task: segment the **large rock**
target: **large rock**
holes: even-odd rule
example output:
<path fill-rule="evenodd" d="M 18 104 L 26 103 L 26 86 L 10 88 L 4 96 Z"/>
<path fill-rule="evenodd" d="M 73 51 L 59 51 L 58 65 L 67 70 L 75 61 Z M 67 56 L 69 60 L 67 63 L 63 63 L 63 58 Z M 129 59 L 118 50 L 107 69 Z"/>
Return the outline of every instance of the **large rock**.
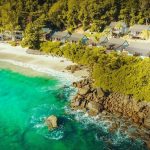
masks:
<path fill-rule="evenodd" d="M 82 99 L 79 99 L 76 101 L 71 102 L 71 106 L 72 108 L 80 106 L 82 102 Z"/>
<path fill-rule="evenodd" d="M 70 70 L 73 74 L 75 71 L 79 71 L 81 69 L 79 65 L 69 65 L 71 66 L 67 66 L 66 69 L 66 70 Z"/>
<path fill-rule="evenodd" d="M 99 113 L 101 108 L 100 107 L 99 103 L 92 101 L 88 103 L 87 108 L 89 109 L 89 113 L 92 115 L 95 115 Z"/>
<path fill-rule="evenodd" d="M 54 129 L 58 127 L 57 122 L 57 117 L 53 115 L 49 116 L 45 121 L 46 126 L 47 125 L 49 130 L 50 130 Z"/>
<path fill-rule="evenodd" d="M 83 95 L 87 94 L 89 92 L 90 88 L 88 85 L 86 86 L 82 87 L 84 88 L 79 88 L 78 93 L 78 94 Z"/>
<path fill-rule="evenodd" d="M 105 95 L 104 91 L 100 88 L 97 88 L 97 96 L 99 97 L 103 97 Z"/>
<path fill-rule="evenodd" d="M 118 127 L 117 123 L 112 123 L 111 127 L 109 128 L 109 132 L 113 133 L 114 132 L 116 131 Z"/>

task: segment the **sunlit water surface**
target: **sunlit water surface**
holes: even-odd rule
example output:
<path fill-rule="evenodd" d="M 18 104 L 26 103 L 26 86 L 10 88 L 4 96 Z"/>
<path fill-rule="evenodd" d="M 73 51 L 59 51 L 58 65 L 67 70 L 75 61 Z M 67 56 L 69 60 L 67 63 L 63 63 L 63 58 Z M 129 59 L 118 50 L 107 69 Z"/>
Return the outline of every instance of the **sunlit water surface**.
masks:
<path fill-rule="evenodd" d="M 10 70 L 0 69 L 0 150 L 127 150 L 146 150 L 140 140 L 134 141 L 129 140 L 126 136 L 118 133 L 110 134 L 107 129 L 109 123 L 100 121 L 96 122 L 93 118 L 89 118 L 88 116 L 78 112 L 70 112 L 68 105 L 71 95 L 76 91 L 70 86 L 66 86 L 64 82 L 60 81 L 59 79 L 43 77 L 29 76 L 14 72 Z M 45 118 L 52 114 L 57 116 L 58 120 L 59 128 L 49 132 L 44 123 Z"/>

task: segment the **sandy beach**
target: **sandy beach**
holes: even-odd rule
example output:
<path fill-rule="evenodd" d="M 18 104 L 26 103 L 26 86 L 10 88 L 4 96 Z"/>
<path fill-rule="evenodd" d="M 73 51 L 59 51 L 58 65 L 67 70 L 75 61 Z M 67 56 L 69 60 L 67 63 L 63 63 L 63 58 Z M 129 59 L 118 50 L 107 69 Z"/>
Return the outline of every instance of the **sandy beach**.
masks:
<path fill-rule="evenodd" d="M 28 49 L 24 48 L 20 47 L 21 46 L 14 47 L 6 43 L 0 43 L 0 61 L 4 63 L 9 63 L 13 65 L 31 69 L 38 72 L 45 73 L 51 76 L 58 77 L 64 80 L 72 80 L 74 81 L 81 80 L 83 77 L 88 76 L 88 72 L 85 68 L 79 71 L 74 72 L 76 73 L 72 73 L 64 68 L 70 65 L 74 65 L 74 63 L 62 57 L 57 57 L 49 55 L 39 55 L 29 54 L 25 51 Z M 3 66 L 1 66 L 2 69 Z M 2 65 L 2 63 L 0 64 Z"/>

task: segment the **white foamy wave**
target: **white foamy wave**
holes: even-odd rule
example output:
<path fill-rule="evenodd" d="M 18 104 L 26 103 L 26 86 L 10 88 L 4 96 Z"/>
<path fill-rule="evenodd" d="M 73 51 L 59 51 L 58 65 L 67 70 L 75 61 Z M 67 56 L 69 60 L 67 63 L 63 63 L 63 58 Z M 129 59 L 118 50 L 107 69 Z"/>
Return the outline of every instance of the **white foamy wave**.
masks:
<path fill-rule="evenodd" d="M 34 126 L 35 130 L 36 128 L 36 133 L 46 138 L 46 139 L 53 140 L 59 140 L 63 138 L 64 136 L 64 131 L 62 126 L 58 127 L 57 129 L 51 130 L 49 131 L 47 126 L 43 123 L 44 124 L 40 123 L 35 125 Z"/>
<path fill-rule="evenodd" d="M 33 115 L 34 116 L 31 116 L 30 124 L 35 128 L 38 126 L 41 127 L 38 125 L 43 125 L 44 123 L 44 121 L 46 117 L 45 116 L 39 117 L 37 119 L 37 117 Z"/>
<path fill-rule="evenodd" d="M 34 128 L 44 128 L 45 126 L 45 124 L 38 124 L 34 125 Z"/>
<path fill-rule="evenodd" d="M 50 140 L 59 140 L 63 138 L 64 136 L 64 131 L 60 128 L 61 129 L 52 130 L 54 131 L 49 131 L 49 133 L 47 133 L 44 137 Z"/>
<path fill-rule="evenodd" d="M 74 119 L 76 120 L 82 124 L 81 127 L 84 129 L 91 129 L 91 127 L 93 127 L 101 130 L 102 132 L 94 134 L 96 135 L 94 136 L 96 141 L 105 141 L 107 144 L 107 142 L 112 144 L 113 145 L 117 146 L 121 144 L 121 143 L 129 140 L 129 138 L 128 134 L 124 133 L 123 134 L 120 128 L 118 128 L 112 135 L 109 131 L 109 127 L 110 128 L 113 122 L 113 119 L 112 121 L 106 118 L 102 118 L 99 116 L 92 117 L 80 110 L 74 111 L 73 111 L 68 108 L 66 108 L 66 111 L 71 114 L 74 115 Z"/>
<path fill-rule="evenodd" d="M 13 64 L 14 65 L 21 66 L 19 67 L 29 68 L 35 71 L 42 72 L 40 73 L 45 73 L 53 77 L 57 78 L 62 81 L 68 84 L 69 83 L 72 81 L 77 81 L 81 79 L 76 77 L 71 74 L 59 71 L 53 70 L 55 69 L 45 68 L 32 64 L 25 63 L 18 61 L 17 61 L 6 59 L 0 59 L 0 61 L 1 61 Z"/>
<path fill-rule="evenodd" d="M 110 121 L 106 120 L 99 120 L 101 119 L 97 116 L 92 117 L 87 114 L 89 113 L 85 113 L 82 111 L 81 110 L 73 111 L 68 108 L 65 109 L 67 113 L 74 115 L 74 119 L 78 121 L 82 124 L 82 128 L 86 128 L 88 129 L 90 124 L 93 124 L 95 127 L 102 128 L 100 129 L 107 133 L 110 126 Z"/>
<path fill-rule="evenodd" d="M 36 128 L 36 126 L 38 126 L 40 124 L 44 124 L 45 120 L 47 117 L 48 116 L 53 112 L 57 112 L 59 110 L 64 108 L 58 108 L 56 105 L 52 104 L 51 105 L 43 104 L 44 105 L 40 105 L 37 107 L 32 109 L 32 113 L 31 117 L 30 122 L 31 125 Z"/>

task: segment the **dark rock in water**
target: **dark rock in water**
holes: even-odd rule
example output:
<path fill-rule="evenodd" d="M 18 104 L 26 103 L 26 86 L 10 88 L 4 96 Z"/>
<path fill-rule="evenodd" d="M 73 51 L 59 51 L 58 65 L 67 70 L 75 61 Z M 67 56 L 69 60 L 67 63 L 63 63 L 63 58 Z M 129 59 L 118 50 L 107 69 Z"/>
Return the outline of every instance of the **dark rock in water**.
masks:
<path fill-rule="evenodd" d="M 146 140 L 148 141 L 144 141 L 144 142 L 146 145 L 148 150 L 150 150 L 150 140 Z"/>
<path fill-rule="evenodd" d="M 117 130 L 118 126 L 116 122 L 112 123 L 112 124 L 110 128 L 109 127 L 109 132 L 113 133 L 114 132 Z"/>
<path fill-rule="evenodd" d="M 45 123 L 48 127 L 49 131 L 50 130 L 54 129 L 58 127 L 57 122 L 57 117 L 53 115 L 49 116 L 47 119 L 46 117 Z"/>
<path fill-rule="evenodd" d="M 111 139 L 109 139 L 105 142 L 109 145 L 112 145 L 113 143 Z"/>

